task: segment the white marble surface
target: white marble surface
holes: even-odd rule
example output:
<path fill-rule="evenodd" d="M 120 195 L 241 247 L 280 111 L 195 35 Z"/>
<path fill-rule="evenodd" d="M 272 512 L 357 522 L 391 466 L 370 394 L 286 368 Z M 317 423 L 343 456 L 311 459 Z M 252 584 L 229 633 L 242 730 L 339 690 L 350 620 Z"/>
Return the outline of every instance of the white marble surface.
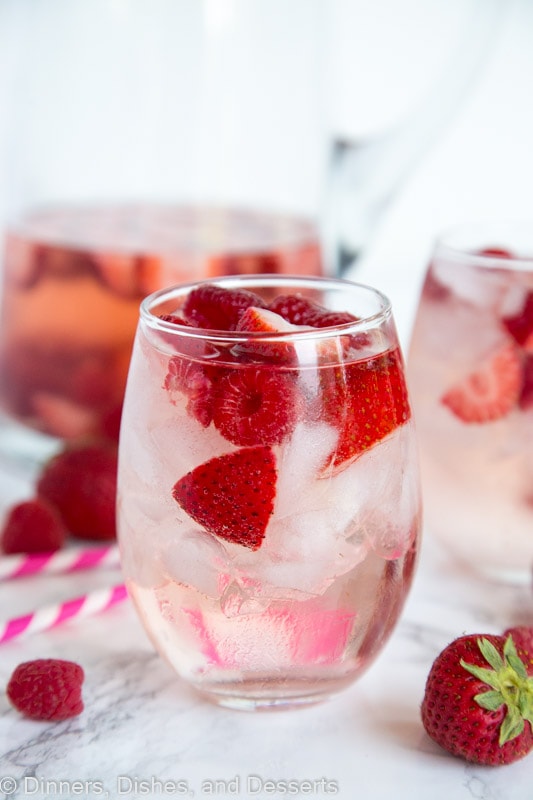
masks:
<path fill-rule="evenodd" d="M 533 796 L 533 756 L 504 768 L 479 768 L 447 755 L 428 739 L 421 726 L 419 711 L 425 679 L 433 659 L 446 643 L 464 632 L 499 632 L 511 624 L 533 621 L 533 596 L 531 586 L 513 587 L 482 581 L 451 566 L 426 535 L 413 589 L 398 627 L 380 657 L 358 683 L 338 697 L 318 706 L 294 711 L 252 713 L 231 711 L 211 706 L 191 692 L 154 653 L 128 602 L 98 616 L 69 623 L 58 629 L 0 645 L 0 685 L 4 688 L 13 668 L 22 661 L 40 657 L 62 657 L 80 662 L 86 673 L 84 688 L 85 711 L 74 720 L 53 724 L 26 721 L 9 704 L 4 693 L 0 693 L 0 797 L 99 797 L 209 797 L 215 784 L 218 797 L 329 797 L 401 800 L 414 794 L 436 800 L 530 800 Z M 73 597 L 84 591 L 120 580 L 119 571 L 105 570 L 70 576 L 32 578 L 0 584 L 1 616 L 13 616 L 45 603 Z M 3 479 L 3 496 L 20 493 L 23 489 L 12 477 Z M 295 781 L 292 795 L 273 789 L 269 781 Z"/>
<path fill-rule="evenodd" d="M 425 680 L 434 657 L 450 640 L 466 632 L 498 632 L 515 623 L 533 623 L 533 595 L 531 586 L 512 587 L 484 581 L 450 564 L 426 532 L 414 586 L 397 629 L 373 666 L 354 686 L 330 702 L 311 708 L 288 712 L 248 714 L 213 707 L 191 693 L 155 654 L 128 601 L 104 614 L 0 646 L 0 798 L 109 797 L 210 797 L 210 782 L 220 781 L 216 796 L 224 798 L 308 797 L 371 800 L 402 800 L 413 796 L 435 800 L 533 800 L 533 755 L 509 767 L 479 768 L 447 755 L 425 736 L 419 714 Z M 530 208 L 533 165 L 530 155 L 533 120 L 528 93 L 533 73 L 530 36 L 531 6 L 528 0 L 512 0 L 512 16 L 478 92 L 396 197 L 371 252 L 355 273 L 358 279 L 381 287 L 393 301 L 402 343 L 406 346 L 418 288 L 431 237 L 452 221 L 473 216 L 519 215 Z M 14 667 L 24 660 L 53 656 L 72 659 L 83 665 L 86 675 L 84 688 L 85 712 L 75 719 L 57 724 L 28 722 L 9 706 L 3 690 Z M 0 617 L 5 618 L 121 580 L 117 571 L 0 583 Z M 10 472 L 0 475 L 0 509 L 26 492 L 26 487 Z M 297 792 L 283 794 L 281 784 L 275 792 L 268 781 L 292 781 Z M 495 191 L 487 192 L 487 174 Z"/>

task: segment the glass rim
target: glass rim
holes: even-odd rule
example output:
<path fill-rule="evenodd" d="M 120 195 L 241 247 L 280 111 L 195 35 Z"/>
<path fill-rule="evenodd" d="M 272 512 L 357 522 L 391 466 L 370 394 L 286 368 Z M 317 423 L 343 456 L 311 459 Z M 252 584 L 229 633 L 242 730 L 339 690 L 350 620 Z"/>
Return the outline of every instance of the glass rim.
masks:
<path fill-rule="evenodd" d="M 376 327 L 388 320 L 392 315 L 392 306 L 390 300 L 384 293 L 372 286 L 342 278 L 311 276 L 282 275 L 265 273 L 249 275 L 232 275 L 209 278 L 171 285 L 158 290 L 145 297 L 140 304 L 140 319 L 154 330 L 194 339 L 236 343 L 253 339 L 264 341 L 280 341 L 330 338 L 341 335 L 360 333 Z M 193 289 L 206 284 L 212 284 L 226 288 L 238 288 L 250 290 L 254 287 L 290 287 L 294 289 L 309 288 L 358 291 L 378 299 L 379 309 L 373 313 L 358 318 L 352 322 L 321 328 L 306 328 L 302 326 L 302 330 L 276 331 L 229 331 L 190 327 L 163 320 L 151 311 L 162 300 L 184 297 Z"/>
<path fill-rule="evenodd" d="M 461 223 L 450 226 L 437 235 L 434 241 L 433 252 L 439 255 L 443 254 L 449 258 L 468 264 L 490 269 L 507 268 L 511 265 L 515 269 L 528 269 L 533 268 L 533 219 L 508 219 L 492 220 L 488 219 Z M 485 233 L 482 247 L 488 249 L 508 251 L 508 255 L 502 254 L 476 252 L 476 236 Z M 524 255 L 522 250 L 516 246 L 517 237 L 525 234 L 531 249 L 531 255 Z M 516 254 L 513 250 L 513 244 L 516 249 Z"/>

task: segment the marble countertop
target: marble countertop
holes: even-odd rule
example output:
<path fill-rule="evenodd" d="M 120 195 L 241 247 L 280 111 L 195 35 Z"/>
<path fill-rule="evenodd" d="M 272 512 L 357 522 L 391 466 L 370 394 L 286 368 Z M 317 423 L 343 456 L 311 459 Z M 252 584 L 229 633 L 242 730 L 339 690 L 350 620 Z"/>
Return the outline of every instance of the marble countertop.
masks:
<path fill-rule="evenodd" d="M 0 645 L 0 682 L 3 688 L 16 664 L 33 658 L 58 657 L 75 660 L 85 668 L 84 712 L 73 720 L 52 724 L 29 721 L 19 715 L 0 692 L 0 798 L 99 797 L 260 797 L 364 798 L 368 800 L 417 796 L 441 800 L 532 800 L 532 756 L 505 768 L 479 768 L 447 755 L 426 736 L 418 715 L 426 676 L 434 657 L 449 641 L 465 632 L 500 632 L 509 625 L 533 621 L 532 587 L 492 584 L 460 571 L 449 563 L 426 534 L 414 584 L 398 628 L 377 660 L 359 681 L 341 695 L 321 705 L 292 711 L 248 713 L 215 708 L 191 692 L 154 652 L 128 601 L 96 616 L 67 623 L 54 630 Z M 120 581 L 120 572 L 109 569 L 67 576 L 37 577 L 0 583 L 0 606 L 5 617 Z M 14 476 L 4 475 L 2 497 L 24 493 Z"/>

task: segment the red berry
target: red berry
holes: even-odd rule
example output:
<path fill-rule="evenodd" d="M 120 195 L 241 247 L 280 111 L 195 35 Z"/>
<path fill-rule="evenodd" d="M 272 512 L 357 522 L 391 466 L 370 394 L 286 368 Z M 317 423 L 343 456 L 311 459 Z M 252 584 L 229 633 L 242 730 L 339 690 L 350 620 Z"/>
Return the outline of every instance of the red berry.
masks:
<path fill-rule="evenodd" d="M 324 419 L 339 429 L 339 439 L 329 465 L 336 471 L 349 465 L 355 458 L 378 442 L 410 418 L 411 414 L 405 381 L 403 363 L 400 353 L 398 349 L 366 360 L 336 365 L 321 370 L 323 413 Z"/>
<path fill-rule="evenodd" d="M 297 422 L 298 408 L 298 397 L 293 374 L 272 371 L 270 367 L 249 367 L 228 371 L 217 384 L 214 398 L 213 413 L 213 421 L 215 426 L 226 439 L 239 446 L 280 444 L 292 431 Z"/>
<path fill-rule="evenodd" d="M 164 314 L 158 316 L 163 321 L 169 322 L 180 325 L 184 326 L 188 326 L 188 324 L 184 318 L 176 314 Z"/>
<path fill-rule="evenodd" d="M 504 631 L 503 635 L 504 639 L 511 635 L 520 657 L 526 665 L 526 669 L 530 675 L 533 675 L 533 627 L 524 625 L 510 628 Z"/>
<path fill-rule="evenodd" d="M 187 322 L 197 327 L 210 330 L 221 330 L 226 331 L 235 330 L 242 314 L 249 306 L 266 307 L 264 302 L 257 294 L 244 290 L 231 290 L 212 284 L 204 284 L 190 292 L 186 299 L 182 310 Z"/>
<path fill-rule="evenodd" d="M 288 322 L 278 314 L 270 310 L 251 306 L 244 311 L 238 322 L 236 330 L 255 334 L 272 333 L 292 333 L 309 329 L 309 326 L 297 326 Z M 297 355 L 294 345 L 289 342 L 278 341 L 274 342 L 269 341 L 267 337 L 258 337 L 251 341 L 237 344 L 235 352 L 243 355 L 248 359 L 262 360 L 267 359 L 270 363 L 291 364 L 297 360 Z"/>
<path fill-rule="evenodd" d="M 522 384 L 519 399 L 519 407 L 524 410 L 533 407 L 533 351 L 531 354 L 527 353 L 524 357 L 523 362 L 523 367 Z"/>
<path fill-rule="evenodd" d="M 68 447 L 50 460 L 43 470 L 37 482 L 37 494 L 55 506 L 69 531 L 75 537 L 96 540 L 107 540 L 116 538 L 115 510 L 116 506 L 117 457 L 116 447 L 106 443 L 74 446 Z"/>
<path fill-rule="evenodd" d="M 171 402 L 177 402 L 172 397 L 172 393 L 176 391 L 188 398 L 186 408 L 188 413 L 201 423 L 203 427 L 208 427 L 213 417 L 213 382 L 209 374 L 209 370 L 205 369 L 201 364 L 185 357 L 175 356 L 169 360 L 167 373 L 164 383 L 164 387 L 171 395 Z"/>
<path fill-rule="evenodd" d="M 441 302 L 447 300 L 450 296 L 451 290 L 437 278 L 435 268 L 431 263 L 425 277 L 422 289 L 422 296 L 426 299 L 435 302 Z"/>
<path fill-rule="evenodd" d="M 526 755 L 533 747 L 533 679 L 517 653 L 512 637 L 467 635 L 459 638 L 446 647 L 436 659 L 429 673 L 421 709 L 422 722 L 429 736 L 447 751 L 468 761 L 484 765 L 508 764 Z"/>
<path fill-rule="evenodd" d="M 336 326 L 356 321 L 358 319 L 347 312 L 331 311 L 322 306 L 299 295 L 279 295 L 268 306 L 269 310 L 278 314 L 293 325 L 308 326 L 319 328 Z"/>
<path fill-rule="evenodd" d="M 502 322 L 505 328 L 519 345 L 524 345 L 531 334 L 533 334 L 533 291 L 529 291 L 526 296 L 523 307 L 520 312 L 513 316 L 504 318 Z"/>
<path fill-rule="evenodd" d="M 100 281 L 115 294 L 128 299 L 140 299 L 160 287 L 162 279 L 162 265 L 160 259 L 155 257 L 116 252 L 100 255 L 96 259 L 97 271 L 96 273 Z"/>
<path fill-rule="evenodd" d="M 522 385 L 522 366 L 520 356 L 514 344 L 506 344 L 475 370 L 449 389 L 440 400 L 461 421 L 469 423 L 484 423 L 498 419 L 508 414 L 517 405 Z"/>
<path fill-rule="evenodd" d="M 187 514 L 207 531 L 222 539 L 256 550 L 261 546 L 269 520 L 273 512 L 277 475 L 275 457 L 271 449 L 265 445 L 237 450 L 212 459 L 189 472 L 174 485 L 172 492 L 174 498 Z"/>
<path fill-rule="evenodd" d="M 7 696 L 12 705 L 25 716 L 35 720 L 58 721 L 79 715 L 84 707 L 81 691 L 84 678 L 82 666 L 70 661 L 55 659 L 39 659 L 22 663 L 16 667 L 8 683 Z"/>
<path fill-rule="evenodd" d="M 487 247 L 477 251 L 475 254 L 484 257 L 498 258 L 505 259 L 512 259 L 515 257 L 509 250 L 496 246 Z"/>
<path fill-rule="evenodd" d="M 38 498 L 22 502 L 12 507 L 5 521 L 1 537 L 2 551 L 7 554 L 24 553 L 41 553 L 55 551 L 62 547 L 67 534 L 65 526 L 59 514 L 53 506 L 43 499 Z"/>

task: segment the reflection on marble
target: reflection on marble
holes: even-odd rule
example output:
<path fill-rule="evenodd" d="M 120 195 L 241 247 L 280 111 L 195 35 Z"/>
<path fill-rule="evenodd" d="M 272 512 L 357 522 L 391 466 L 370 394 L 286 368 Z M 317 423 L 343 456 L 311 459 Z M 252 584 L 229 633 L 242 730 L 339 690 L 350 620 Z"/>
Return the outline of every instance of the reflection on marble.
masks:
<path fill-rule="evenodd" d="M 530 588 L 487 583 L 449 564 L 426 537 L 416 580 L 399 625 L 381 656 L 357 684 L 329 702 L 312 708 L 273 713 L 244 713 L 213 707 L 185 687 L 153 651 L 128 602 L 104 614 L 3 645 L 0 651 L 0 680 L 4 686 L 15 664 L 32 658 L 54 656 L 78 660 L 87 672 L 84 693 L 86 708 L 81 717 L 55 725 L 24 720 L 0 695 L 0 797 L 153 797 L 172 796 L 264 798 L 289 796 L 304 797 L 376 798 L 429 797 L 439 800 L 532 800 L 533 756 L 505 768 L 478 768 L 448 756 L 428 739 L 421 726 L 418 712 L 426 676 L 433 659 L 447 642 L 465 632 L 497 632 L 514 623 L 533 622 L 533 596 Z M 34 579 L 24 587 L 13 582 L 0 585 L 0 606 L 14 613 L 17 603 L 47 602 L 54 591 L 59 598 L 116 580 L 117 574 L 110 571 L 92 575 Z"/>

